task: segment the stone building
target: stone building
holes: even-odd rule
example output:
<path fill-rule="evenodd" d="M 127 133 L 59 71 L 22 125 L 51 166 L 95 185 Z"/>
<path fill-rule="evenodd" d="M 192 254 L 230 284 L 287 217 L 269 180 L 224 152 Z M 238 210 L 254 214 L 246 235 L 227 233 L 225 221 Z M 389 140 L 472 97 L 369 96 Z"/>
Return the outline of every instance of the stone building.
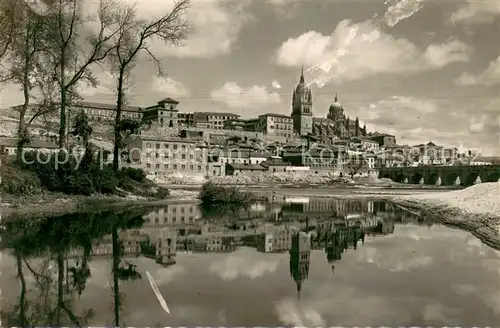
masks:
<path fill-rule="evenodd" d="M 148 174 L 168 174 L 177 173 L 211 175 L 223 175 L 223 164 L 217 163 L 209 163 L 207 150 L 199 146 L 195 140 L 181 138 L 145 136 L 135 136 L 127 145 L 130 163 L 127 164 L 132 167 L 142 168 Z"/>
<path fill-rule="evenodd" d="M 168 97 L 159 101 L 158 101 L 156 105 L 150 106 L 144 109 L 143 112 L 144 118 L 152 121 L 158 123 L 161 127 L 176 128 L 179 126 L 179 111 L 178 107 L 179 103 L 178 101 Z"/>

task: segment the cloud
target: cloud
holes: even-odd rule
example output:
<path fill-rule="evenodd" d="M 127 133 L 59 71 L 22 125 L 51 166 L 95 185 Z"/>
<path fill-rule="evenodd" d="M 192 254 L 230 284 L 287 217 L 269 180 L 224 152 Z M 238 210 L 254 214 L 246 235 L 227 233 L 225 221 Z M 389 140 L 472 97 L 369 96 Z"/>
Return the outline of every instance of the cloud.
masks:
<path fill-rule="evenodd" d="M 275 256 L 267 256 L 263 258 L 262 254 L 258 253 L 254 250 L 248 249 L 241 249 L 226 257 L 222 261 L 214 262 L 209 266 L 209 271 L 216 274 L 224 280 L 230 281 L 240 277 L 244 277 L 252 279 L 258 278 L 266 274 L 275 272 L 281 260 Z"/>
<path fill-rule="evenodd" d="M 395 96 L 378 102 L 356 108 L 349 108 L 349 113 L 354 116 L 359 116 L 360 120 L 367 125 L 368 131 L 382 131 L 396 135 L 398 144 L 407 144 L 411 145 L 429 141 L 433 141 L 441 145 L 471 148 L 481 148 L 483 153 L 488 153 L 498 148 L 498 141 L 495 137 L 499 130 L 499 114 L 498 110 L 500 102 L 496 105 L 495 101 L 475 98 L 470 100 L 459 97 L 455 99 L 431 99 L 403 96 Z"/>
<path fill-rule="evenodd" d="M 268 105 L 279 104 L 281 101 L 279 94 L 275 92 L 271 92 L 266 89 L 266 87 L 256 85 L 249 87 L 241 87 L 234 82 L 227 82 L 220 88 L 212 91 L 211 98 L 215 101 L 223 103 L 229 107 L 234 109 L 241 108 L 241 109 L 250 108 L 257 106 L 264 106 Z"/>
<path fill-rule="evenodd" d="M 390 254 L 384 253 L 382 254 L 376 247 L 363 247 L 356 255 L 358 260 L 363 260 L 382 269 L 393 272 L 407 272 L 433 264 L 433 258 L 428 256 L 422 256 L 414 253 L 413 247 L 404 247 L 397 253 Z"/>
<path fill-rule="evenodd" d="M 153 88 L 154 92 L 165 95 L 170 97 L 187 96 L 189 93 L 188 89 L 180 82 L 176 81 L 169 77 L 165 78 L 158 78 L 153 81 Z"/>
<path fill-rule="evenodd" d="M 233 49 L 234 45 L 237 41 L 241 30 L 245 24 L 251 20 L 252 16 L 248 13 L 247 8 L 251 3 L 250 1 L 232 1 L 216 0 L 212 1 L 198 0 L 193 0 L 187 12 L 187 19 L 191 27 L 187 39 L 183 41 L 181 46 L 177 48 L 166 47 L 162 41 L 156 39 L 152 42 L 154 53 L 161 57 L 163 55 L 170 56 L 196 58 L 211 58 L 220 55 L 225 55 L 230 54 Z M 137 7 L 139 12 L 145 17 L 152 17 L 160 12 L 168 10 L 172 5 L 173 1 L 169 1 L 155 2 L 153 6 L 151 2 L 143 1 Z"/>
<path fill-rule="evenodd" d="M 304 65 L 313 66 L 308 70 L 315 76 L 312 81 L 320 87 L 331 81 L 338 83 L 357 80 L 380 74 L 414 73 L 441 68 L 454 62 L 468 61 L 472 51 L 470 47 L 458 40 L 452 39 L 440 44 L 430 45 L 423 51 L 406 39 L 395 37 L 386 33 L 370 21 L 359 23 L 353 23 L 349 20 L 344 20 L 338 24 L 334 32 L 330 35 L 324 35 L 315 31 L 309 31 L 296 38 L 289 39 L 283 43 L 276 53 L 276 61 L 280 66 L 297 67 Z"/>
<path fill-rule="evenodd" d="M 500 14 L 500 2 L 495 0 L 467 0 L 467 4 L 463 6 L 451 14 L 450 22 L 456 24 L 458 23 L 461 24 L 471 23 L 476 24 L 483 24 L 492 23 Z"/>
<path fill-rule="evenodd" d="M 272 86 L 277 89 L 280 89 L 282 87 L 280 83 L 276 80 L 273 80 L 272 82 Z"/>
<path fill-rule="evenodd" d="M 388 7 L 387 11 L 385 13 L 383 20 L 387 25 L 393 27 L 403 20 L 411 17 L 419 11 L 423 6 L 423 0 L 401 0 L 395 4 Z"/>
<path fill-rule="evenodd" d="M 483 72 L 476 76 L 469 73 L 464 73 L 453 82 L 457 85 L 464 86 L 478 85 L 487 86 L 500 85 L 500 55 L 496 60 L 492 61 L 489 65 Z"/>

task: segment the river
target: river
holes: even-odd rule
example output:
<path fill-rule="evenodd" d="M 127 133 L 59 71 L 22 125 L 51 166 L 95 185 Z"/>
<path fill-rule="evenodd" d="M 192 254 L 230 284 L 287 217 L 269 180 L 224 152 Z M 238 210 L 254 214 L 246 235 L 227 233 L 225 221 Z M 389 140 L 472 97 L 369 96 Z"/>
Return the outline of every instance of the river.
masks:
<path fill-rule="evenodd" d="M 27 287 L 24 323 L 55 325 L 56 317 L 43 314 L 56 307 L 57 257 L 61 257 L 64 276 L 61 282 L 64 299 L 71 300 L 67 307 L 76 316 L 91 308 L 93 314 L 77 320 L 81 325 L 113 325 L 117 315 L 121 326 L 408 326 L 491 326 L 500 323 L 500 252 L 491 249 L 467 232 L 443 226 L 384 202 L 285 195 L 276 202 L 255 204 L 247 208 L 201 208 L 194 202 L 180 202 L 153 209 L 145 209 L 129 214 L 98 213 L 94 216 L 51 218 L 34 225 L 5 225 L 1 266 L 3 324 L 19 325 L 20 311 L 12 307 L 19 303 L 21 291 L 15 254 L 19 254 Z M 119 263 L 120 310 L 114 312 L 112 262 Z M 169 307 L 170 315 L 162 308 L 145 273 L 150 272 Z M 80 279 L 85 270 L 72 270 L 81 274 L 72 275 L 69 268 L 89 268 L 90 276 Z M 51 282 L 35 280 L 30 268 L 38 275 L 51 276 Z M 67 316 L 61 315 L 60 324 L 75 325 Z M 122 246 L 113 247 L 113 234 Z M 91 250 L 91 258 L 83 249 Z"/>

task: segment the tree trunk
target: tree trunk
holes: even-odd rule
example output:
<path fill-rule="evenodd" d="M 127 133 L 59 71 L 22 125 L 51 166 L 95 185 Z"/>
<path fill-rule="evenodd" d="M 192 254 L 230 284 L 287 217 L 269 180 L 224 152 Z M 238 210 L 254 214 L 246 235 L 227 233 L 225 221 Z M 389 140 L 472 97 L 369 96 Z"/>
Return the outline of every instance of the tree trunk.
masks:
<path fill-rule="evenodd" d="M 29 93 L 30 89 L 29 73 L 31 61 L 30 48 L 30 33 L 29 28 L 30 24 L 28 22 L 26 29 L 25 41 L 24 48 L 24 54 L 23 77 L 23 92 L 24 102 L 20 111 L 18 127 L 17 154 L 17 159 L 19 163 L 22 161 L 23 155 L 22 157 L 23 148 L 26 142 L 27 133 L 27 129 L 25 121 L 26 112 L 28 111 L 30 101 L 30 97 Z"/>
<path fill-rule="evenodd" d="M 19 323 L 21 327 L 26 327 L 26 308 L 25 310 L 26 302 L 26 283 L 23 271 L 22 264 L 22 259 L 20 255 L 16 252 L 17 266 L 17 274 L 21 284 L 21 289 L 19 303 Z"/>
<path fill-rule="evenodd" d="M 115 327 L 120 327 L 120 300 L 119 285 L 118 272 L 121 255 L 120 253 L 118 237 L 118 229 L 113 227 L 112 236 L 112 246 L 113 262 L 112 266 L 113 278 L 114 307 Z"/>
<path fill-rule="evenodd" d="M 115 138 L 113 154 L 113 169 L 116 173 L 119 169 L 119 164 L 120 160 L 119 156 L 122 145 L 122 138 L 120 129 L 122 106 L 123 106 L 124 94 L 123 88 L 124 80 L 124 72 L 122 68 L 119 73 L 118 81 L 117 94 L 117 104 L 115 121 L 114 128 L 114 138 Z"/>
<path fill-rule="evenodd" d="M 63 309 L 64 303 L 63 297 L 64 271 L 64 256 L 62 251 L 58 251 L 57 256 L 58 278 L 58 282 L 57 280 L 58 285 L 57 298 L 56 323 L 56 326 L 60 326 L 61 312 L 62 307 Z"/>
<path fill-rule="evenodd" d="M 66 146 L 66 129 L 67 121 L 66 112 L 67 90 L 65 83 L 66 57 L 65 59 L 66 54 L 66 50 L 61 48 L 60 79 L 60 116 L 59 139 L 59 148 L 63 150 Z"/>

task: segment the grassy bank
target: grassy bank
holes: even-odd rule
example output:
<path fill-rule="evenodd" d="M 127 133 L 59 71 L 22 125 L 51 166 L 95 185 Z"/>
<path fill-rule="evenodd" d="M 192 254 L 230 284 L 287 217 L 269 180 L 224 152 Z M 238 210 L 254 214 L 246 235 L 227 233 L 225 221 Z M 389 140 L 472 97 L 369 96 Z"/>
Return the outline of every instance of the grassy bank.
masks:
<path fill-rule="evenodd" d="M 106 204 L 113 204 L 119 202 L 137 200 L 159 200 L 169 198 L 169 189 L 162 187 L 158 187 L 155 183 L 148 179 L 142 170 L 125 168 L 115 173 L 107 166 L 100 167 L 95 163 L 90 163 L 82 169 L 74 169 L 74 163 L 69 162 L 54 170 L 54 163 L 50 161 L 46 164 L 19 164 L 14 158 L 2 156 L 0 170 L 1 183 L 0 188 L 0 207 L 5 212 L 5 208 L 23 210 L 26 214 L 38 211 L 50 213 L 54 212 L 59 213 L 71 210 L 81 204 L 95 204 L 99 202 Z"/>

